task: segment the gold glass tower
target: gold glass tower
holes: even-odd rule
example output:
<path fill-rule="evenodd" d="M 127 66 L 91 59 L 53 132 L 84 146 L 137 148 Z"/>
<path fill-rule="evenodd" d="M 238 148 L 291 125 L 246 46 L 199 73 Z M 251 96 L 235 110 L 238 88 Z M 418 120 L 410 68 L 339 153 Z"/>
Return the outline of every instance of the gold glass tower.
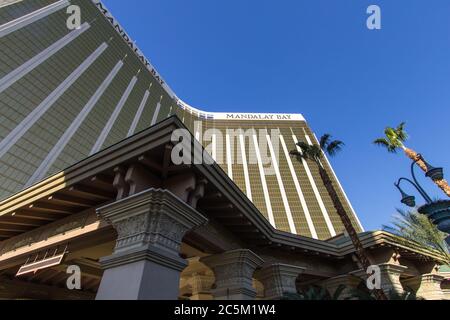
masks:
<path fill-rule="evenodd" d="M 318 143 L 302 115 L 295 114 L 261 114 L 209 113 L 191 107 L 178 98 L 102 2 L 95 0 L 23 0 L 19 1 L 3 1 L 0 7 L 0 177 L 0 201 L 52 175 L 173 115 L 178 116 L 196 139 L 200 141 L 229 176 L 252 201 L 264 216 L 278 229 L 318 239 L 326 239 L 343 232 L 343 227 L 313 163 L 300 163 L 288 155 L 298 141 Z M 338 192 L 358 231 L 362 231 L 362 226 L 327 160 L 325 165 L 333 179 Z M 81 25 L 74 29 L 68 28 L 69 6 L 79 6 L 81 14 Z"/>

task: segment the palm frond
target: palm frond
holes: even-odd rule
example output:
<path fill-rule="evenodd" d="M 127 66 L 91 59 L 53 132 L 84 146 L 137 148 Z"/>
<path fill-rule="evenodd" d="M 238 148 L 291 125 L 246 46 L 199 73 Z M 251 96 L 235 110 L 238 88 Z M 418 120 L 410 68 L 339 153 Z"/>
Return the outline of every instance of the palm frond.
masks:
<path fill-rule="evenodd" d="M 396 133 L 399 140 L 403 142 L 404 142 L 408 139 L 408 135 L 406 131 L 405 130 L 406 122 L 401 122 L 403 123 L 399 124 L 395 130 Z"/>
<path fill-rule="evenodd" d="M 345 144 L 341 141 L 339 140 L 335 140 L 331 142 L 327 145 L 326 152 L 329 156 L 334 156 L 339 152 L 340 152 Z"/>
<path fill-rule="evenodd" d="M 384 138 L 379 138 L 381 139 L 376 139 L 373 143 L 378 146 L 386 148 L 390 153 L 395 153 L 397 152 L 397 148 L 393 145 L 386 139 Z"/>
<path fill-rule="evenodd" d="M 316 149 L 318 149 L 318 147 L 313 145 L 313 146 L 310 145 L 304 142 L 298 142 L 297 145 L 297 150 L 294 150 L 290 152 L 291 155 L 297 157 L 297 160 L 301 161 L 302 159 L 307 160 L 311 160 L 316 161 L 317 153 Z"/>
<path fill-rule="evenodd" d="M 304 153 L 309 149 L 310 145 L 304 142 L 298 142 L 297 145 L 302 153 Z"/>
<path fill-rule="evenodd" d="M 306 151 L 307 154 L 309 159 L 314 161 L 317 162 L 323 157 L 322 149 L 319 146 L 315 145 L 311 145 L 313 146 L 309 146 L 309 147 Z"/>
<path fill-rule="evenodd" d="M 344 143 L 338 140 L 331 141 L 331 134 L 324 134 L 320 139 L 320 145 L 315 144 L 311 145 L 305 142 L 298 142 L 297 144 L 298 150 L 291 151 L 290 153 L 292 156 L 296 156 L 298 160 L 304 159 L 307 160 L 311 160 L 317 163 L 320 163 L 320 159 L 323 158 L 323 153 L 327 153 L 328 155 L 333 156 L 343 149 Z"/>
<path fill-rule="evenodd" d="M 290 151 L 290 155 L 293 156 L 297 156 L 295 157 L 302 156 L 302 153 L 296 150 L 292 150 L 294 151 Z"/>
<path fill-rule="evenodd" d="M 398 214 L 393 217 L 393 220 L 389 226 L 383 226 L 383 230 L 419 244 L 425 247 L 429 247 L 440 252 L 447 260 L 450 265 L 450 256 L 447 244 L 445 242 L 446 235 L 437 229 L 437 227 L 429 220 L 427 216 L 421 214 L 415 211 L 408 211 L 398 210 Z"/>
<path fill-rule="evenodd" d="M 324 134 L 320 139 L 320 146 L 322 149 L 326 149 L 328 146 L 332 137 L 330 134 Z"/>

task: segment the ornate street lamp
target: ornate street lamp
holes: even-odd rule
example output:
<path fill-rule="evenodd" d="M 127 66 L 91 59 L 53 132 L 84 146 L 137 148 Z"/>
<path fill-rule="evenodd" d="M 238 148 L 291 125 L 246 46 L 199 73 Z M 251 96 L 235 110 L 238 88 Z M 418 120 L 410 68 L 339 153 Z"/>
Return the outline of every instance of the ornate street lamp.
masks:
<path fill-rule="evenodd" d="M 422 160 L 426 166 L 428 170 L 426 173 L 426 177 L 428 177 L 432 179 L 433 181 L 442 180 L 444 179 L 444 175 L 443 168 L 436 168 L 432 166 L 425 161 L 421 155 L 419 155 L 419 159 L 413 164 L 417 163 L 417 161 Z"/>
<path fill-rule="evenodd" d="M 402 203 L 410 207 L 415 207 L 416 205 L 415 197 L 406 193 L 400 186 L 403 181 L 410 182 L 425 200 L 426 204 L 418 208 L 418 212 L 427 216 L 437 227 L 441 231 L 450 234 L 450 200 L 443 200 L 433 201 L 430 197 L 420 185 L 415 175 L 414 168 L 418 161 L 422 160 L 424 162 L 428 169 L 425 175 L 433 180 L 440 180 L 444 178 L 443 169 L 441 168 L 435 168 L 426 162 L 420 154 L 417 158 L 411 165 L 411 174 L 413 178 L 413 181 L 406 178 L 400 178 L 395 185 L 402 195 Z M 450 246 L 450 235 L 446 240 Z"/>

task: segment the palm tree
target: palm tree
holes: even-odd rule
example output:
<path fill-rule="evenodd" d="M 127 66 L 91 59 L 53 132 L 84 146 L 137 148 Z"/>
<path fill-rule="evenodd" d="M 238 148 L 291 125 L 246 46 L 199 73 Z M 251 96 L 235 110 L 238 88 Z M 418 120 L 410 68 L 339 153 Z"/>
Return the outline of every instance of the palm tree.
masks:
<path fill-rule="evenodd" d="M 413 242 L 419 243 L 425 247 L 429 247 L 440 252 L 442 256 L 446 259 L 446 263 L 450 266 L 450 256 L 448 246 L 445 241 L 447 235 L 437 229 L 437 228 L 426 215 L 422 215 L 416 211 L 408 211 L 398 210 L 398 214 L 394 216 L 394 219 L 390 226 L 383 226 L 384 230 Z"/>
<path fill-rule="evenodd" d="M 402 149 L 407 156 L 413 161 L 417 162 L 418 166 L 425 172 L 428 172 L 428 167 L 425 161 L 421 158 L 419 154 L 413 150 L 406 147 L 404 142 L 408 139 L 408 135 L 405 129 L 405 121 L 395 128 L 389 127 L 385 128 L 385 137 L 377 139 L 373 143 L 377 145 L 386 148 L 388 152 L 392 153 L 396 153 L 398 149 Z M 446 195 L 450 197 L 450 187 L 447 181 L 443 179 L 439 180 L 434 180 L 434 182 L 439 188 L 443 190 Z"/>
<path fill-rule="evenodd" d="M 318 167 L 320 175 L 324 185 L 343 224 L 355 248 L 356 255 L 362 267 L 366 270 L 372 265 L 369 260 L 359 239 L 356 231 L 334 187 L 331 179 L 322 162 L 325 153 L 331 156 L 335 156 L 340 151 L 344 145 L 343 141 L 333 140 L 330 134 L 326 134 L 321 137 L 319 146 L 317 145 L 311 145 L 304 142 L 296 143 L 300 150 L 291 151 L 291 155 L 296 156 L 298 161 L 307 160 L 313 161 Z M 382 290 L 375 290 L 378 299 L 383 300 L 387 300 Z"/>

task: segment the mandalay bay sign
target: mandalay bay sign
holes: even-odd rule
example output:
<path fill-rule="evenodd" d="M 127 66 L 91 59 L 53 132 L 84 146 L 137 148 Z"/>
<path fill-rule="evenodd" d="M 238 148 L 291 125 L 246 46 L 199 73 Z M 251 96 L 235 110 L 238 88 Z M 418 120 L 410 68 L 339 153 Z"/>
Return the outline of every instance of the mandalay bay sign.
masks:
<path fill-rule="evenodd" d="M 301 115 L 297 114 L 265 114 L 243 113 L 214 113 L 214 119 L 221 120 L 221 119 L 226 120 L 243 120 L 276 121 L 284 120 L 287 121 L 304 121 L 304 119 Z"/>

